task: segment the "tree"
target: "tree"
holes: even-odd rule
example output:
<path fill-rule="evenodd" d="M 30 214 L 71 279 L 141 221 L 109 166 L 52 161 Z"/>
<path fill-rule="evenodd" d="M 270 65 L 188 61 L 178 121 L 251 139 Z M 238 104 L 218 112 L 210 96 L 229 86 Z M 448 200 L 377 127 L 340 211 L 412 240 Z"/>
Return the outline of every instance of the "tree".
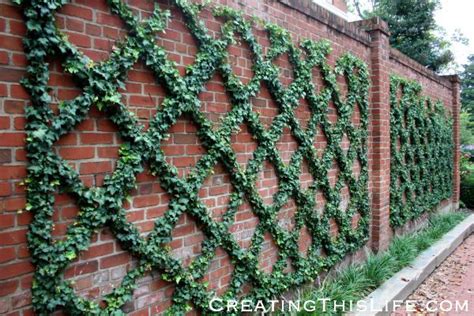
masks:
<path fill-rule="evenodd" d="M 473 125 L 472 121 L 470 119 L 470 114 L 464 111 L 462 111 L 460 115 L 460 123 L 461 129 L 460 134 L 460 140 L 461 144 L 465 145 L 469 145 L 474 144 Z"/>
<path fill-rule="evenodd" d="M 390 31 L 390 44 L 405 54 L 422 64 L 435 71 L 441 70 L 454 60 L 454 56 L 450 49 L 450 44 L 449 40 L 438 34 L 440 29 L 436 23 L 434 16 L 435 11 L 439 5 L 439 0 L 370 0 L 368 11 L 363 9 L 360 2 L 364 0 L 353 0 L 354 5 L 359 15 L 363 18 L 368 18 L 374 16 L 379 16 L 388 23 Z"/>
<path fill-rule="evenodd" d="M 460 76 L 462 81 L 461 82 L 461 102 L 463 111 L 468 112 L 470 115 L 471 121 L 474 122 L 474 55 L 470 55 L 468 58 L 468 63 L 463 66 L 463 71 Z"/>

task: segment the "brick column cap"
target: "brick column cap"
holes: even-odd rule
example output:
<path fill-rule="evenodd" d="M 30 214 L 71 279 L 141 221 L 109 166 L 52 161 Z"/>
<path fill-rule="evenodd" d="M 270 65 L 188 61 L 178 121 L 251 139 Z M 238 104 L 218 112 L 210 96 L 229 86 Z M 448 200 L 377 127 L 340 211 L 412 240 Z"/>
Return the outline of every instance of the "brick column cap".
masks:
<path fill-rule="evenodd" d="M 390 36 L 390 32 L 389 28 L 388 23 L 381 18 L 376 16 L 371 18 L 363 20 L 352 22 L 355 23 L 361 28 L 368 32 L 379 31 L 386 35 L 386 36 Z"/>
<path fill-rule="evenodd" d="M 453 75 L 441 75 L 440 77 L 444 78 L 448 80 L 453 83 L 460 83 L 461 81 L 460 76 L 456 74 L 451 74 Z"/>

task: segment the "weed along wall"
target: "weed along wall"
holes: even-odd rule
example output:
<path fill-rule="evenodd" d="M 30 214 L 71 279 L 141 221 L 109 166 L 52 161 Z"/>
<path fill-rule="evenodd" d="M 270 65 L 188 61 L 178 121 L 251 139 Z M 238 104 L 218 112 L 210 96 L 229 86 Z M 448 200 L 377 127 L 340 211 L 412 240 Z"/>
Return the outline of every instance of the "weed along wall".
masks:
<path fill-rule="evenodd" d="M 221 1 L 204 6 L 186 1 L 74 1 L 70 2 L 0 1 L 0 114 L 0 197 L 0 312 L 8 315 L 49 314 L 58 311 L 73 314 L 112 314 L 151 315 L 167 311 L 173 314 L 210 312 L 210 301 L 217 309 L 233 299 L 268 300 L 308 283 L 343 260 L 360 260 L 363 247 L 382 251 L 399 227 L 414 225 L 431 209 L 458 208 L 459 182 L 459 83 L 456 77 L 440 78 L 389 47 L 386 23 L 377 19 L 350 24 L 308 1 Z"/>

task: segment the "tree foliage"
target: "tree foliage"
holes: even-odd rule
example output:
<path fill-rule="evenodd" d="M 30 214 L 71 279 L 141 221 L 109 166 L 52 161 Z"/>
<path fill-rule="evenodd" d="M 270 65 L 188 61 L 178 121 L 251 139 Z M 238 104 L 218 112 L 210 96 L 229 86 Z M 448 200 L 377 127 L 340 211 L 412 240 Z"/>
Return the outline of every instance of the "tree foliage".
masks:
<path fill-rule="evenodd" d="M 468 63 L 463 66 L 463 71 L 461 74 L 462 83 L 461 81 L 461 93 L 462 109 L 470 114 L 471 118 L 471 121 L 474 121 L 474 54 L 468 57 Z"/>
<path fill-rule="evenodd" d="M 405 54 L 422 64 L 435 71 L 441 70 L 454 61 L 454 56 L 450 49 L 450 41 L 438 33 L 440 29 L 436 23 L 434 16 L 435 11 L 439 5 L 439 0 L 371 0 L 372 9 L 369 11 L 361 9 L 360 0 L 355 0 L 354 4 L 360 16 L 364 18 L 368 18 L 374 16 L 379 16 L 388 23 L 390 31 L 390 44 Z"/>
<path fill-rule="evenodd" d="M 473 134 L 474 124 L 471 120 L 471 116 L 468 112 L 464 111 L 462 111 L 460 115 L 460 119 L 461 133 L 460 138 L 461 144 L 466 145 L 473 144 L 474 142 L 474 136 Z"/>
<path fill-rule="evenodd" d="M 474 54 L 468 57 L 468 63 L 463 66 L 463 71 L 460 76 L 462 80 L 461 83 L 461 110 L 462 108 L 461 117 L 461 144 L 470 144 L 474 143 L 474 134 L 473 136 L 474 128 Z"/>

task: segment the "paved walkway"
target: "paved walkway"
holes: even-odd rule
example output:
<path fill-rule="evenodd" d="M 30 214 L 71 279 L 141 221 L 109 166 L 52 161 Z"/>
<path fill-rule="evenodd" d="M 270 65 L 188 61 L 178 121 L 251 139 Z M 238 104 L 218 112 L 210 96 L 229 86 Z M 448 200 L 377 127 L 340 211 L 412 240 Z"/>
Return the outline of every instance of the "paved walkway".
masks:
<path fill-rule="evenodd" d="M 469 316 L 474 315 L 474 234 L 469 237 L 438 267 L 419 287 L 412 295 L 410 295 L 405 303 L 409 301 L 413 303 L 416 312 L 407 312 L 405 307 L 391 314 L 396 316 L 415 315 L 462 315 Z M 456 309 L 456 301 L 461 305 L 467 302 L 467 306 L 461 306 Z M 431 311 L 436 309 L 439 311 L 433 312 L 428 311 L 429 307 Z"/>

